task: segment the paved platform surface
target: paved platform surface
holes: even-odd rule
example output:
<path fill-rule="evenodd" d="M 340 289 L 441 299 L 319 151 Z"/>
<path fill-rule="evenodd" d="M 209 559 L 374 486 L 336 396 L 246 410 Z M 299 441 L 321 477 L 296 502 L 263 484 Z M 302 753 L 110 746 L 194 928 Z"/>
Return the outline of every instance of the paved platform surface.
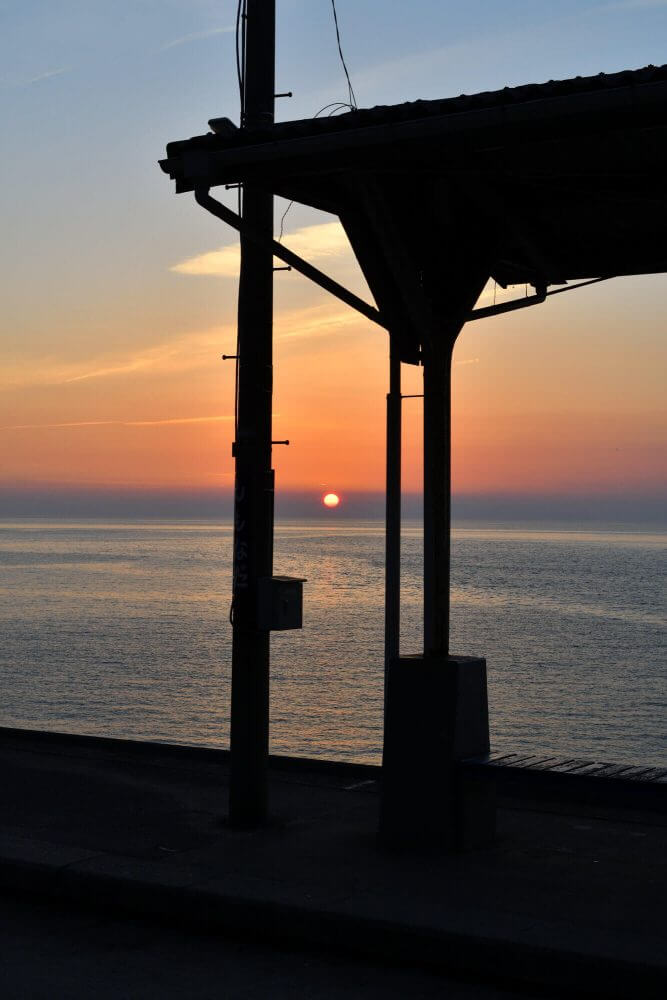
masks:
<path fill-rule="evenodd" d="M 274 760 L 271 778 L 273 823 L 256 832 L 232 831 L 226 824 L 227 757 L 224 753 L 90 740 L 34 736 L 6 731 L 0 734 L 3 804 L 0 831 L 0 882 L 8 889 L 79 904 L 108 917 L 124 912 L 170 925 L 170 932 L 217 934 L 291 949 L 313 948 L 372 964 L 377 973 L 387 963 L 476 979 L 487 989 L 550 989 L 554 995 L 594 994 L 622 997 L 663 996 L 667 987 L 665 944 L 666 830 L 664 815 L 649 811 L 560 802 L 505 800 L 498 812 L 498 837 L 493 847 L 453 856 L 437 853 L 396 853 L 380 850 L 374 839 L 379 797 L 373 769 Z"/>
<path fill-rule="evenodd" d="M 392 1000 L 533 1000 L 539 993 L 510 990 L 456 978 L 442 971 L 378 962 L 296 945 L 282 947 L 241 937 L 171 927 L 147 918 L 72 906 L 20 896 L 0 897 L 0 973 L 4 1000 L 174 1000 Z"/>

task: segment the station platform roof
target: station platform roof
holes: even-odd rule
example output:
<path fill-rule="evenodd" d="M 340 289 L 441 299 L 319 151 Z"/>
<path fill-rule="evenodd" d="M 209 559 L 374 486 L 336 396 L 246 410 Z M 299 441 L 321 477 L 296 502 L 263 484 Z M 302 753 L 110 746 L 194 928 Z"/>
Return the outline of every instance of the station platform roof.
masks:
<path fill-rule="evenodd" d="M 439 293 L 446 297 L 473 273 L 468 299 L 482 279 L 494 278 L 501 286 L 526 283 L 542 288 L 578 279 L 667 271 L 667 66 L 637 70 L 519 87 L 472 95 L 356 110 L 339 115 L 278 123 L 258 130 L 238 129 L 226 119 L 211 120 L 214 132 L 169 144 L 161 165 L 182 192 L 240 182 L 256 185 L 280 196 L 340 216 L 380 309 L 394 316 L 397 327 L 408 328 L 415 320 L 409 282 L 428 286 L 437 312 Z"/>

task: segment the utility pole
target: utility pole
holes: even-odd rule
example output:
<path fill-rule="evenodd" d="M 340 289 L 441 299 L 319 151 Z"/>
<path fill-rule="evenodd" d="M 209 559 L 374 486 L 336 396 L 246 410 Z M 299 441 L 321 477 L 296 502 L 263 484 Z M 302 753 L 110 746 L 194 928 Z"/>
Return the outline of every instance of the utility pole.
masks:
<path fill-rule="evenodd" d="M 274 475 L 271 466 L 272 410 L 273 260 L 271 245 L 273 234 L 273 196 L 251 184 L 243 184 L 242 217 L 250 228 L 267 239 L 264 247 L 241 235 L 241 264 L 238 309 L 238 387 L 236 441 L 234 445 L 235 473 L 232 688 L 231 725 L 231 765 L 229 815 L 233 827 L 254 827 L 266 822 L 268 810 L 269 675 L 270 651 L 270 630 L 258 627 L 258 581 L 272 576 Z M 275 0 L 247 0 L 245 27 L 245 66 L 241 126 L 251 129 L 272 125 L 274 118 L 275 66 Z"/>

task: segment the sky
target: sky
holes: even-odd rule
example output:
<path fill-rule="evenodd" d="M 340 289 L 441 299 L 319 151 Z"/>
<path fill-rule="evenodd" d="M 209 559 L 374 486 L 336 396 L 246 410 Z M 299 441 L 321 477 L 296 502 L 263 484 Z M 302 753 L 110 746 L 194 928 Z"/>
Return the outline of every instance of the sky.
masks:
<path fill-rule="evenodd" d="M 0 0 L 0 109 L 3 139 L 0 364 L 0 512 L 14 513 L 32 497 L 173 495 L 183 497 L 228 495 L 233 479 L 233 364 L 221 361 L 221 353 L 234 353 L 238 252 L 236 235 L 196 206 L 191 195 L 177 195 L 157 164 L 168 141 L 204 133 L 210 117 L 238 117 L 233 28 L 236 0 Z M 564 498 L 593 505 L 617 501 L 655 512 L 665 491 L 665 275 L 621 279 L 549 301 L 537 308 L 468 325 L 459 338 L 454 361 L 453 485 L 456 496 L 474 498 Z M 664 63 L 667 0 L 419 0 L 404 5 L 373 0 L 337 0 L 343 48 L 360 107 L 445 96 Z M 387 335 L 292 271 L 275 276 L 275 437 L 292 443 L 274 451 L 279 495 L 299 497 L 303 508 L 331 489 L 345 498 L 380 497 L 384 480 L 384 402 L 387 385 Z M 295 94 L 277 103 L 278 119 L 310 117 L 326 103 L 347 98 L 329 0 L 277 0 L 277 89 Z M 285 243 L 361 294 L 370 297 L 341 229 L 333 218 L 294 205 L 285 221 Z M 421 400 L 405 400 L 404 490 L 417 495 L 421 487 Z M 421 371 L 404 367 L 404 392 L 421 393 Z M 276 220 L 287 206 L 276 199 Z"/>

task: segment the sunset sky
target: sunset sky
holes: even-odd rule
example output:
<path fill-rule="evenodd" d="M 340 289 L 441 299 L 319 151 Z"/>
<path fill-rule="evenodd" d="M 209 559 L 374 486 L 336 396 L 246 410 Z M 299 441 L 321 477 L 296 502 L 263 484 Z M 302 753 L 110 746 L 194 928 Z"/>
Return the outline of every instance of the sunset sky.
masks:
<path fill-rule="evenodd" d="M 224 115 L 239 120 L 232 33 L 236 0 L 0 0 L 3 157 L 2 325 L 0 383 L 0 492 L 88 489 L 197 491 L 231 487 L 234 365 L 220 361 L 221 353 L 234 353 L 239 248 L 234 234 L 195 205 L 191 195 L 177 196 L 157 165 L 167 141 L 204 133 L 209 118 Z M 469 324 L 454 355 L 454 490 L 461 494 L 658 496 L 666 484 L 664 392 L 666 276 L 617 279 L 514 315 Z M 404 5 L 373 0 L 337 0 L 344 50 L 360 106 L 448 96 L 665 62 L 667 1 L 657 0 L 420 0 Z M 316 495 L 333 490 L 342 495 L 383 489 L 387 349 L 386 334 L 293 272 L 276 274 L 274 436 L 293 442 L 275 453 L 278 489 Z M 347 97 L 328 0 L 278 0 L 277 90 L 292 90 L 295 98 L 277 102 L 279 119 L 311 116 L 326 103 Z M 361 294 L 370 296 L 336 220 L 295 206 L 285 221 L 285 243 Z M 406 400 L 404 489 L 421 490 L 421 399 Z M 421 393 L 421 372 L 404 368 L 405 393 Z M 286 205 L 276 200 L 277 220 Z"/>

